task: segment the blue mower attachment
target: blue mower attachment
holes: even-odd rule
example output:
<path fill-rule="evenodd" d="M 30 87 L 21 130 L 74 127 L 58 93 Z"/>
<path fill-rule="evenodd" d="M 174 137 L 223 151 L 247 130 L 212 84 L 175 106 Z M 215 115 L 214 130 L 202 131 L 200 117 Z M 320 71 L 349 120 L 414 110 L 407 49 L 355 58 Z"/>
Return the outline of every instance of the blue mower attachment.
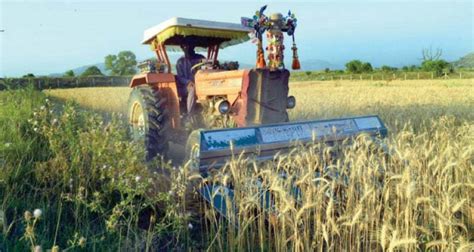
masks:
<path fill-rule="evenodd" d="M 387 129 L 379 117 L 375 115 L 351 117 L 346 118 L 273 124 L 239 128 L 231 128 L 195 131 L 191 134 L 189 143 L 194 145 L 187 148 L 190 150 L 189 156 L 192 170 L 198 170 L 203 177 L 207 176 L 210 169 L 217 169 L 223 166 L 232 157 L 241 155 L 252 160 L 263 161 L 272 160 L 275 155 L 287 153 L 294 147 L 301 144 L 322 142 L 331 144 L 353 138 L 363 134 L 374 139 L 379 139 L 387 137 Z M 234 192 L 232 188 L 219 185 L 207 184 L 199 188 L 199 192 L 209 204 L 225 217 L 229 206 L 235 207 L 233 203 Z M 262 207 L 266 208 L 271 207 L 268 201 L 269 197 L 263 197 L 268 194 L 262 187 Z M 295 189 L 296 196 L 299 190 Z"/>

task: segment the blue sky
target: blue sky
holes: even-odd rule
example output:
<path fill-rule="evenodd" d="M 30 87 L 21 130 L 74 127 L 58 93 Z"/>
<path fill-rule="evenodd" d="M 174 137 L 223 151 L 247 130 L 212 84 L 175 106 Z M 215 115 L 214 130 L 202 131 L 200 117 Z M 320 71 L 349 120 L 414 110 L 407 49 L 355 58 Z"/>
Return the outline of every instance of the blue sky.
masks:
<path fill-rule="evenodd" d="M 19 76 L 29 72 L 39 75 L 58 73 L 81 66 L 102 62 L 106 54 L 115 54 L 122 50 L 132 50 L 140 60 L 154 56 L 148 47 L 140 44 L 144 30 L 174 16 L 233 22 L 240 22 L 240 16 L 250 16 L 266 2 L 260 1 L 173 1 L 153 2 L 111 1 L 0 1 L 0 56 L 0 76 Z M 411 64 L 419 64 L 422 49 L 428 47 L 443 49 L 443 59 L 454 60 L 474 50 L 473 33 L 473 1 L 318 1 L 306 2 L 294 1 L 268 1 L 267 13 L 276 12 L 286 13 L 290 8 L 297 15 L 298 21 L 296 36 L 301 61 L 324 60 L 336 65 L 342 65 L 353 58 L 371 62 L 375 66 L 387 65 L 400 66 Z M 238 60 L 247 63 L 253 63 L 255 56 L 255 44 L 248 43 L 223 50 L 220 54 L 221 58 Z M 287 59 L 291 58 L 291 53 L 287 50 Z"/>

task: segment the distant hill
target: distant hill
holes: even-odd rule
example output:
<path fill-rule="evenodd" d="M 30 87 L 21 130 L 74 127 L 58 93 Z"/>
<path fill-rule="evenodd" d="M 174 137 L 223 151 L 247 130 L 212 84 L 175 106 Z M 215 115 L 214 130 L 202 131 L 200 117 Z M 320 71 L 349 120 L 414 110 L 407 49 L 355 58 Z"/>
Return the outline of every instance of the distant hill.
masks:
<path fill-rule="evenodd" d="M 452 62 L 453 66 L 459 68 L 474 68 L 474 52 L 472 52 L 462 57 L 456 61 Z"/>
<path fill-rule="evenodd" d="M 336 65 L 324 60 L 316 59 L 302 60 L 300 59 L 301 70 L 323 70 L 327 68 L 328 68 L 331 70 L 339 69 L 343 69 L 343 67 Z"/>
<path fill-rule="evenodd" d="M 80 75 L 88 68 L 92 66 L 94 66 L 98 67 L 103 74 L 106 74 L 107 72 L 105 68 L 105 63 L 98 63 L 96 64 L 83 66 L 72 69 L 70 69 L 74 72 L 75 76 L 79 76 Z M 48 75 L 51 77 L 59 77 L 63 76 L 66 71 L 68 71 L 69 70 L 65 70 L 64 73 L 55 73 Z"/>

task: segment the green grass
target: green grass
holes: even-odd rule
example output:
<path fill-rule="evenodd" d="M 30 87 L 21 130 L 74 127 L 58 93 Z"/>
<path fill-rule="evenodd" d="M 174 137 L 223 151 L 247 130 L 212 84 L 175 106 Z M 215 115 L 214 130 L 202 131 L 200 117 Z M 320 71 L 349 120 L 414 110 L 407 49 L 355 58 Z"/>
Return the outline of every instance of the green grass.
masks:
<path fill-rule="evenodd" d="M 0 235 L 0 249 L 8 251 L 23 251 L 39 246 L 46 249 L 58 246 L 62 249 L 71 248 L 82 248 L 86 251 L 95 250 L 117 250 L 121 247 L 126 250 L 152 244 L 152 240 L 143 238 L 173 234 L 172 245 L 182 241 L 185 235 L 175 236 L 187 232 L 187 217 L 178 213 L 179 202 L 171 199 L 171 195 L 160 190 L 159 185 L 151 186 L 156 181 L 161 181 L 161 174 L 151 172 L 143 161 L 143 151 L 137 145 L 129 140 L 121 118 L 115 117 L 109 122 L 105 123 L 99 114 L 78 109 L 73 103 L 67 103 L 63 106 L 51 103 L 43 93 L 29 89 L 1 92 L 0 99 L 2 105 L 0 109 L 1 131 L 0 161 L 2 168 L 0 175 L 0 204 L 2 231 Z M 153 212 L 161 218 L 153 222 L 153 235 L 145 230 L 150 219 L 140 219 L 143 212 Z M 40 209 L 43 213 L 40 218 L 26 218 L 35 209 Z M 153 165 L 167 169 L 167 164 L 157 163 Z M 153 240 L 158 244 L 165 244 L 164 240 Z M 145 225 L 145 229 L 138 228 L 139 224 Z"/>

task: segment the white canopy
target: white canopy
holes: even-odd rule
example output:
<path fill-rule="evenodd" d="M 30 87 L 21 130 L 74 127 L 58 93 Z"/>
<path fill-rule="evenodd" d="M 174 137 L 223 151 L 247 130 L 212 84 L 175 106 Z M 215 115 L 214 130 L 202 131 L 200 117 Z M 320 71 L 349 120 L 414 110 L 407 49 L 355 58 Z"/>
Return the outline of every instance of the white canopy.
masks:
<path fill-rule="evenodd" d="M 143 44 L 150 44 L 155 38 L 165 40 L 174 35 L 183 35 L 208 36 L 220 38 L 220 37 L 232 40 L 237 39 L 242 40 L 242 34 L 247 34 L 252 31 L 252 29 L 237 23 L 220 22 L 203 20 L 191 19 L 178 17 L 174 17 L 163 22 L 144 31 Z M 207 35 L 200 35 L 205 34 Z"/>

